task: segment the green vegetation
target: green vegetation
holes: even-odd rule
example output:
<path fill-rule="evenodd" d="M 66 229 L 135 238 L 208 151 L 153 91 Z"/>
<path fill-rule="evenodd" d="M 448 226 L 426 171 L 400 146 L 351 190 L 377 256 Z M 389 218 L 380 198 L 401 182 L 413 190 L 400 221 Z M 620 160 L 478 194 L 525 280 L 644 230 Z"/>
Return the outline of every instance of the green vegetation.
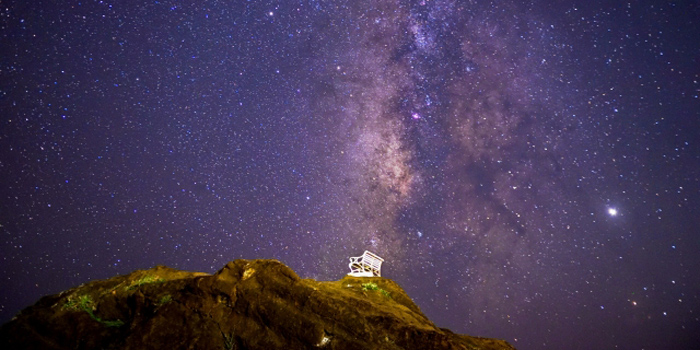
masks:
<path fill-rule="evenodd" d="M 172 296 L 168 294 L 163 296 L 162 296 L 157 303 L 157 306 L 161 306 L 170 302 L 171 300 L 172 302 Z"/>
<path fill-rule="evenodd" d="M 81 298 L 75 299 L 77 298 L 68 297 L 65 302 L 63 306 L 63 309 L 72 310 L 78 310 L 79 300 Z"/>
<path fill-rule="evenodd" d="M 387 291 L 381 288 L 375 283 L 370 282 L 368 283 L 363 283 L 362 286 L 362 290 L 364 291 L 368 291 L 370 290 L 375 291 L 379 291 L 382 295 L 386 297 L 391 298 L 390 293 Z"/>
<path fill-rule="evenodd" d="M 162 278 L 157 276 L 147 275 L 137 280 L 131 282 L 125 289 L 129 290 L 135 289 L 143 285 L 147 284 L 156 283 L 161 283 L 166 281 Z"/>
<path fill-rule="evenodd" d="M 363 291 L 374 290 L 378 290 L 380 289 L 376 283 L 371 283 L 363 283 L 362 285 L 362 289 Z"/>
<path fill-rule="evenodd" d="M 121 319 L 113 320 L 104 320 L 100 318 L 94 314 L 94 304 L 91 297 L 86 294 L 80 296 L 76 298 L 69 297 L 63 306 L 66 309 L 78 311 L 76 310 L 80 310 L 86 312 L 92 319 L 108 327 L 120 327 L 125 324 Z"/>
<path fill-rule="evenodd" d="M 92 297 L 87 294 L 77 296 L 73 295 L 68 297 L 65 301 L 63 308 L 69 310 L 86 312 L 92 319 L 108 327 L 120 327 L 124 325 L 123 321 L 119 319 L 113 320 L 104 320 L 94 314 L 95 306 Z M 155 275 L 146 275 L 136 280 L 132 281 L 127 285 L 122 288 L 127 291 L 139 288 L 141 286 L 148 284 L 165 282 L 165 279 Z M 157 306 L 161 306 L 173 300 L 171 295 L 165 295 L 160 298 L 156 304 Z M 117 293 L 117 289 L 122 287 L 115 286 L 97 297 L 101 297 L 108 294 L 113 294 Z"/>
<path fill-rule="evenodd" d="M 119 319 L 113 320 L 102 320 L 98 318 L 95 318 L 95 320 L 103 324 L 108 327 L 120 327 L 124 325 L 124 323 L 123 321 Z"/>
<path fill-rule="evenodd" d="M 219 322 L 216 322 L 216 324 L 222 337 L 224 350 L 233 350 L 237 349 L 234 333 L 235 333 L 235 329 L 229 332 L 224 332 Z"/>
<path fill-rule="evenodd" d="M 224 343 L 224 349 L 227 350 L 234 350 L 235 348 L 234 336 L 233 332 L 226 334 L 222 332 L 223 339 Z"/>

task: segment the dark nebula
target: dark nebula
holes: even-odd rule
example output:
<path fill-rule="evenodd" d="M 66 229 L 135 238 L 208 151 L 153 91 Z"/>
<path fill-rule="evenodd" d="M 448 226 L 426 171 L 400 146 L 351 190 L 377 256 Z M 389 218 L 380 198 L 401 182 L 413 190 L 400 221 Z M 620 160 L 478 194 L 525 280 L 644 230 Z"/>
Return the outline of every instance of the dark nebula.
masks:
<path fill-rule="evenodd" d="M 9 1 L 0 6 L 0 196 L 1 315 L 4 322 L 40 297 L 84 282 L 162 264 L 181 269 L 212 272 L 236 258 L 276 258 L 305 277 L 334 281 L 346 273 L 347 258 L 368 249 L 385 258 L 384 276 L 399 283 L 434 322 L 455 332 L 506 339 L 519 349 L 634 349 L 689 348 L 700 343 L 700 218 L 700 124 L 700 8 L 696 2 L 594 2 L 386 1 L 298 1 L 116 2 Z"/>

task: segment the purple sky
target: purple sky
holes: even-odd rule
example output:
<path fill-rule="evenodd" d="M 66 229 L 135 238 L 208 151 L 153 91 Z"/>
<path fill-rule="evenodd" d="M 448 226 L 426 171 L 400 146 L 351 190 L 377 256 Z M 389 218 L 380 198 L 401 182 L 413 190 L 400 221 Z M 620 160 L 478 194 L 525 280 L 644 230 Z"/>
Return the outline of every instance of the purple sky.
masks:
<path fill-rule="evenodd" d="M 397 281 L 436 324 L 460 333 L 506 339 L 519 349 L 684 349 L 700 342 L 700 91 L 700 6 L 697 1 L 592 1 L 568 2 L 448 1 L 196 1 L 194 5 L 166 1 L 7 1 L 0 8 L 0 321 L 4 322 L 39 298 L 79 284 L 161 264 L 187 270 L 213 272 L 235 258 L 276 258 L 304 277 L 335 281 L 347 273 L 348 258 L 370 249 L 385 259 L 384 276 Z"/>

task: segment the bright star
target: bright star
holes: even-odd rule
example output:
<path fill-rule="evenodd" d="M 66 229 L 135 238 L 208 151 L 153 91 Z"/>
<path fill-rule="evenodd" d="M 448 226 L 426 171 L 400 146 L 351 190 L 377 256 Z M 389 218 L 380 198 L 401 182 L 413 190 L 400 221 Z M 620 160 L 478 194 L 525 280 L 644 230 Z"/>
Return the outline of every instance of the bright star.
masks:
<path fill-rule="evenodd" d="M 608 208 L 608 214 L 611 216 L 617 216 L 618 214 L 618 210 L 614 208 Z"/>

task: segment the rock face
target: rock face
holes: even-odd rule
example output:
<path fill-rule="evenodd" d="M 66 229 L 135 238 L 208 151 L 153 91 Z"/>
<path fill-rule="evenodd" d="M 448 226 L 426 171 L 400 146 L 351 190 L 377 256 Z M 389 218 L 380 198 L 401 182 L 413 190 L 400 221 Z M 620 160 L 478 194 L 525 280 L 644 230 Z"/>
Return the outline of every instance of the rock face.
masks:
<path fill-rule="evenodd" d="M 237 260 L 229 263 L 214 275 L 181 271 L 161 266 L 102 281 L 94 281 L 52 296 L 46 296 L 0 328 L 0 349 L 286 349 L 514 349 L 505 341 L 460 335 L 437 327 L 426 317 L 398 285 L 389 279 L 347 277 L 335 282 L 321 282 L 299 278 L 290 268 L 275 260 Z"/>

